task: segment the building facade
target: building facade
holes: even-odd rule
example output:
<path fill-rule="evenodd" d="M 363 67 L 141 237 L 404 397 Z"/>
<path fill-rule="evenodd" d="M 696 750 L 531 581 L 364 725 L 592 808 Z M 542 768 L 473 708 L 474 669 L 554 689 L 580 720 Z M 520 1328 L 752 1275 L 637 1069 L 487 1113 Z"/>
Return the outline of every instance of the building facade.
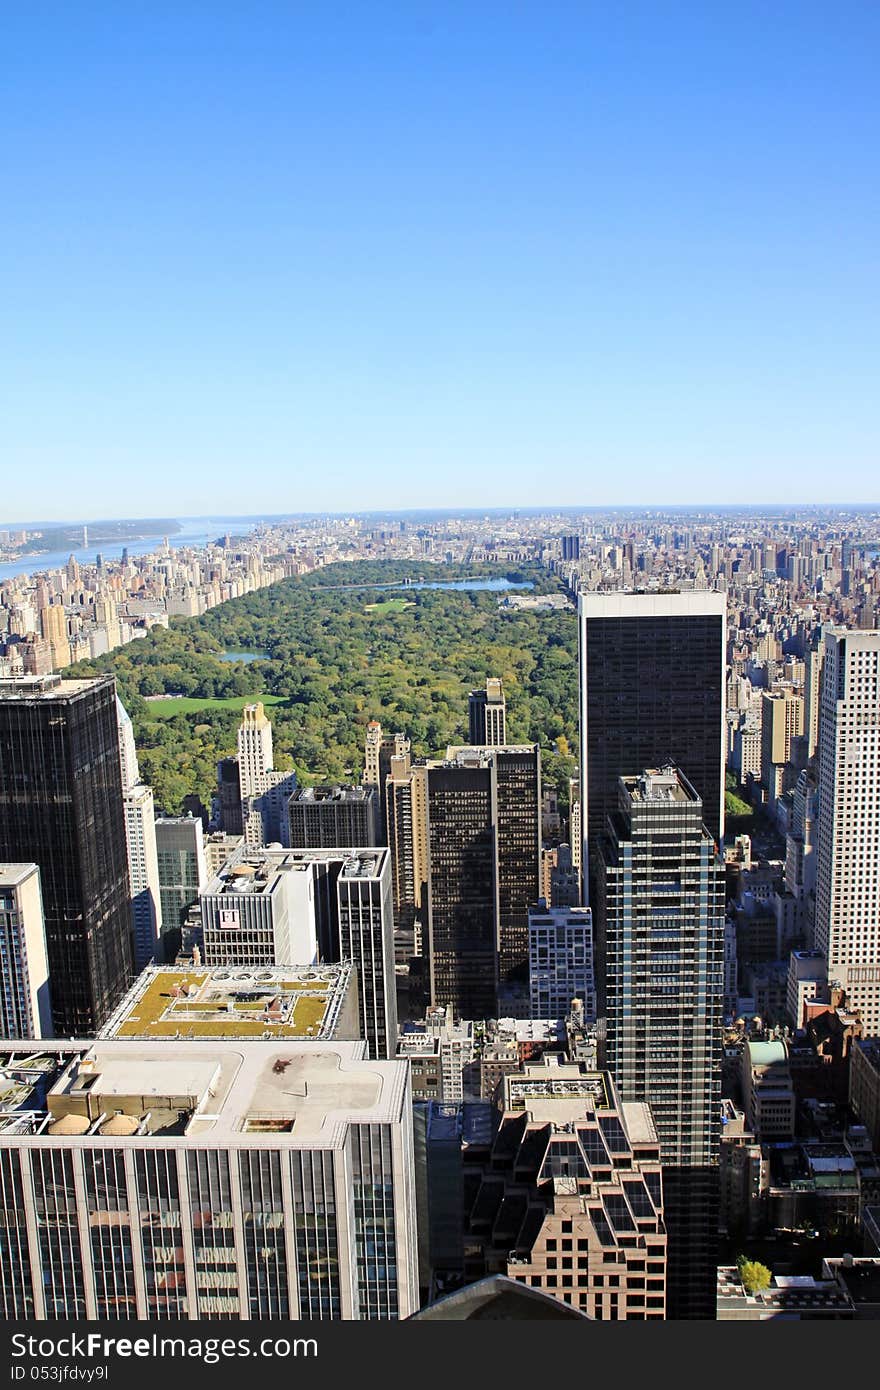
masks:
<path fill-rule="evenodd" d="M 26 1113 L 0 1116 L 0 1306 L 6 1318 L 185 1320 L 405 1318 L 419 1306 L 411 1104 L 407 1063 L 366 1061 L 364 1043 L 111 1041 L 52 1049 L 39 1063 L 48 1094 L 41 1099 L 18 1043 L 10 1072 Z"/>
<path fill-rule="evenodd" d="M 723 835 L 725 750 L 726 600 L 724 593 L 693 591 L 677 593 L 586 593 L 579 597 L 580 695 L 580 781 L 582 796 L 583 873 L 586 893 L 590 885 L 589 847 L 604 833 L 607 814 L 617 812 L 618 778 L 669 762 L 679 767 L 702 799 L 705 825 L 719 844 Z"/>
<path fill-rule="evenodd" d="M 47 954 L 39 868 L 34 864 L 0 864 L 0 1038 L 44 1038 L 53 1035 Z"/>
<path fill-rule="evenodd" d="M 581 1001 L 586 1019 L 593 1020 L 597 1016 L 593 950 L 592 911 L 588 908 L 564 907 L 548 908 L 541 902 L 529 912 L 529 969 L 532 1019 L 559 1019 L 567 1017 L 576 998 Z"/>
<path fill-rule="evenodd" d="M 670 1317 L 713 1317 L 721 1083 L 721 1028 L 723 1011 L 724 871 L 712 837 L 704 825 L 702 800 L 680 771 L 667 767 L 620 779 L 618 809 L 608 820 L 597 861 L 596 942 L 599 1016 L 606 1019 L 604 1056 L 624 1099 L 649 1103 L 659 1137 L 667 1182 L 666 1203 L 670 1245 Z"/>
<path fill-rule="evenodd" d="M 51 676 L 0 682 L 0 856 L 7 863 L 37 863 L 40 873 L 55 1032 L 60 1036 L 89 1036 L 100 1026 L 127 989 L 134 972 L 128 860 L 126 845 L 115 684 L 112 678 L 67 680 Z"/>
<path fill-rule="evenodd" d="M 816 885 L 815 947 L 825 953 L 829 980 L 843 987 L 851 1005 L 860 1011 L 866 1036 L 880 1036 L 880 631 L 853 631 L 826 628 L 821 687 Z"/>
<path fill-rule="evenodd" d="M 354 787 L 330 785 L 295 789 L 288 800 L 289 845 L 294 848 L 368 847 L 382 843 L 379 820 L 380 795 L 377 788 L 365 785 Z"/>
<path fill-rule="evenodd" d="M 501 678 L 489 678 L 485 689 L 471 691 L 469 695 L 469 741 L 472 746 L 497 746 L 506 744 L 506 702 L 503 691 L 503 684 Z"/>

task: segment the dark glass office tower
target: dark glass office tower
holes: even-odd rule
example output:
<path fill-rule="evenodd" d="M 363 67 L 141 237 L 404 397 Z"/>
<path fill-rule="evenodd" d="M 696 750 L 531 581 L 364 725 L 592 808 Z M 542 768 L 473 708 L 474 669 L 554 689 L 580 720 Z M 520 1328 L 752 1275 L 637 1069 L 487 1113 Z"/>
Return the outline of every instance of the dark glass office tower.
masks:
<path fill-rule="evenodd" d="M 490 749 L 471 759 L 467 766 L 453 760 L 427 766 L 429 853 L 428 923 L 431 996 L 433 1004 L 451 1005 L 459 1017 L 481 1019 L 495 1015 L 497 989 L 495 834 L 493 815 L 493 781 Z"/>
<path fill-rule="evenodd" d="M 444 764 L 428 763 L 429 889 L 429 948 L 433 1003 L 452 1004 L 461 1017 L 490 1017 L 497 1008 L 496 986 L 528 986 L 528 911 L 540 895 L 541 810 L 539 745 L 507 745 L 500 747 L 450 746 Z M 481 1013 L 467 1012 L 464 1001 L 472 996 L 481 1002 Z"/>
<path fill-rule="evenodd" d="M 610 593 L 581 595 L 579 602 L 581 766 L 584 893 L 590 895 L 588 852 L 604 829 L 607 815 L 617 809 L 617 778 L 670 762 L 680 767 L 702 800 L 705 824 L 716 841 L 723 835 L 724 781 L 724 736 L 726 595 L 705 590 L 677 593 Z"/>
<path fill-rule="evenodd" d="M 538 744 L 508 746 L 490 749 L 494 764 L 493 788 L 494 798 L 493 813 L 496 827 L 499 979 L 501 984 L 519 983 L 527 986 L 529 953 L 528 912 L 540 894 L 541 817 L 540 751 Z"/>
<path fill-rule="evenodd" d="M 243 835 L 244 831 L 242 812 L 242 795 L 238 759 L 234 757 L 225 757 L 217 763 L 217 784 L 221 826 L 226 833 L 232 835 Z"/>
<path fill-rule="evenodd" d="M 12 862 L 35 862 L 40 868 L 54 1027 L 57 1036 L 93 1037 L 129 987 L 134 971 L 129 884 L 115 687 L 113 678 L 69 680 L 50 676 L 0 682 L 0 858 Z"/>
<path fill-rule="evenodd" d="M 378 788 L 367 786 L 325 785 L 294 789 L 287 804 L 290 848 L 321 848 L 377 846 L 385 840 L 379 824 L 380 797 Z"/>
<path fill-rule="evenodd" d="M 703 824 L 703 806 L 694 789 L 675 768 L 663 767 L 619 780 L 617 809 L 610 815 L 596 851 L 595 946 L 602 968 L 598 973 L 599 1016 L 605 1019 L 604 1063 L 613 1074 L 623 1100 L 649 1103 L 660 1140 L 668 1234 L 668 1317 L 715 1318 L 723 987 L 724 871 L 712 837 Z"/>

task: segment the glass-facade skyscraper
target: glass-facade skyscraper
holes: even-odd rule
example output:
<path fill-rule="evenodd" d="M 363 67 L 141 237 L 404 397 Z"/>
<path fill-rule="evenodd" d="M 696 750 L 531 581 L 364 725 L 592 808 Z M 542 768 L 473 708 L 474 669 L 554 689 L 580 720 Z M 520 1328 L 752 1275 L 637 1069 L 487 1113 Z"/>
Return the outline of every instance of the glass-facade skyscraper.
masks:
<path fill-rule="evenodd" d="M 539 745 L 507 745 L 495 747 L 448 747 L 446 761 L 428 764 L 429 896 L 429 949 L 432 1002 L 452 1006 L 459 1017 L 491 1017 L 498 1006 L 496 992 L 514 984 L 527 991 L 529 954 L 528 913 L 540 894 L 541 816 Z"/>
<path fill-rule="evenodd" d="M 589 894 L 589 852 L 605 829 L 607 815 L 617 809 L 617 779 L 669 762 L 680 768 L 702 800 L 704 823 L 718 842 L 723 834 L 725 749 L 726 597 L 723 593 L 698 590 L 672 593 L 583 593 L 579 600 L 581 782 L 584 891 Z"/>
<path fill-rule="evenodd" d="M 598 1013 L 605 1021 L 604 1063 L 612 1073 L 624 1100 L 649 1103 L 658 1133 L 664 1172 L 669 1239 L 668 1316 L 715 1318 L 715 1294 L 720 1124 L 724 925 L 724 869 L 713 840 L 703 823 L 703 806 L 693 787 L 675 768 L 665 767 L 618 780 L 618 804 L 596 849 L 596 955 L 603 963 L 598 982 Z"/>
<path fill-rule="evenodd" d="M 130 984 L 134 970 L 129 884 L 115 683 L 112 677 L 66 680 L 57 675 L 0 681 L 0 859 L 10 862 L 34 862 L 40 870 L 55 1035 L 89 1037 L 103 1024 Z"/>

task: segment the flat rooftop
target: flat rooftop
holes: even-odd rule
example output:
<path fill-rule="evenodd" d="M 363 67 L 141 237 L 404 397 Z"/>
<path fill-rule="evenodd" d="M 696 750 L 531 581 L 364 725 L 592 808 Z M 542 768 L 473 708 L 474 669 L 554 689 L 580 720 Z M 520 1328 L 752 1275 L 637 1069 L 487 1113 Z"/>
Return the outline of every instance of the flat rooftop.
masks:
<path fill-rule="evenodd" d="M 352 987 L 352 967 L 348 962 L 317 967 L 248 967 L 235 968 L 149 967 L 141 974 L 100 1034 L 101 1038 L 176 1039 L 269 1039 L 288 1038 L 319 1039 L 331 1035 L 346 994 Z"/>
<path fill-rule="evenodd" d="M 248 847 L 239 850 L 225 863 L 200 894 L 202 898 L 272 893 L 284 876 L 290 874 L 309 874 L 315 864 L 340 865 L 340 876 L 347 878 L 371 878 L 380 876 L 389 851 L 383 847 L 359 847 L 274 849 Z"/>
<path fill-rule="evenodd" d="M 635 1144 L 655 1144 L 659 1142 L 650 1106 L 644 1102 L 632 1102 L 624 1101 L 621 1105 L 625 1128 L 630 1139 Z"/>
<path fill-rule="evenodd" d="M 582 592 L 578 597 L 578 614 L 587 619 L 635 619 L 647 617 L 674 617 L 687 619 L 705 616 L 725 618 L 727 609 L 727 593 L 705 590 L 679 590 L 674 588 L 661 590 L 617 590 L 610 592 Z"/>
<path fill-rule="evenodd" d="M 505 1078 L 505 1110 L 527 1110 L 536 1121 L 550 1121 L 559 1124 L 593 1115 L 598 1110 L 611 1109 L 611 1100 L 606 1076 L 602 1072 L 584 1073 L 573 1067 L 556 1069 L 534 1068 L 524 1074 L 515 1073 Z"/>
<path fill-rule="evenodd" d="M 638 776 L 621 778 L 628 794 L 633 803 L 660 802 L 675 802 L 688 803 L 697 800 L 692 788 L 683 778 L 676 768 L 648 769 Z"/>
<path fill-rule="evenodd" d="M 553 1044 L 566 1041 L 565 1020 L 545 1020 L 504 1017 L 497 1020 L 497 1029 L 494 1041 L 500 1044 L 536 1042 L 536 1043 Z"/>
<path fill-rule="evenodd" d="M 0 1053 L 0 1078 L 12 1073 L 19 1093 L 20 1109 L 0 1111 L 0 1145 L 57 1146 L 76 1140 L 112 1136 L 117 1144 L 192 1141 L 211 1147 L 342 1147 L 349 1123 L 399 1123 L 407 1100 L 408 1062 L 367 1060 L 365 1041 L 313 1044 L 293 1040 L 276 1046 L 261 1042 L 136 1040 L 115 1039 L 52 1045 L 16 1041 L 14 1052 Z M 33 1083 L 29 1083 L 26 1060 L 34 1057 Z"/>
<path fill-rule="evenodd" d="M 73 697 L 98 686 L 108 684 L 113 677 L 105 676 L 86 678 L 63 678 L 56 675 L 32 676 L 0 679 L 0 699 L 35 700 L 43 700 L 47 701 Z"/>
<path fill-rule="evenodd" d="M 363 803 L 375 798 L 375 790 L 374 786 L 352 785 L 328 785 L 296 788 L 290 798 L 290 803 L 297 804 L 348 803 Z"/>
<path fill-rule="evenodd" d="M 39 870 L 35 863 L 6 863 L 0 862 L 0 888 L 13 888 L 19 886 Z"/>

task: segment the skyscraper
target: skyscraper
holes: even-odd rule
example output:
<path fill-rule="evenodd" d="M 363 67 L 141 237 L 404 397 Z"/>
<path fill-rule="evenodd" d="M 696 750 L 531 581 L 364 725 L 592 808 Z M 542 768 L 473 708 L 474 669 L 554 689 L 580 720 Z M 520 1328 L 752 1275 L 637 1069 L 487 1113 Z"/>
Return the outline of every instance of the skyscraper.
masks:
<path fill-rule="evenodd" d="M 55 1032 L 61 1036 L 89 1036 L 103 1023 L 129 986 L 134 967 L 115 686 L 112 678 L 65 680 L 58 676 L 0 682 L 0 855 L 7 862 L 36 863 L 40 870 Z"/>
<path fill-rule="evenodd" d="M 362 780 L 364 785 L 376 787 L 380 795 L 380 823 L 383 839 L 386 828 L 386 782 L 391 769 L 391 757 L 400 757 L 410 752 L 410 742 L 404 733 L 384 734 L 380 722 L 373 720 L 367 726 L 365 737 L 365 766 Z"/>
<path fill-rule="evenodd" d="M 223 831 L 234 836 L 243 836 L 244 830 L 242 814 L 242 795 L 238 760 L 234 757 L 227 757 L 220 760 L 217 765 L 217 797 L 219 805 L 219 819 Z"/>
<path fill-rule="evenodd" d="M 394 942 L 394 926 L 390 858 L 387 848 L 355 850 L 342 864 L 337 880 L 340 956 L 353 962 L 358 975 L 363 1031 L 371 1057 L 393 1058 L 396 1052 L 398 1029 Z"/>
<path fill-rule="evenodd" d="M 373 846 L 383 843 L 385 835 L 380 833 L 379 817 L 380 797 L 378 788 L 369 785 L 353 786 L 329 785 L 294 789 L 288 801 L 289 843 L 291 848 L 320 848 Z"/>
<path fill-rule="evenodd" d="M 466 1179 L 469 1197 L 464 1262 L 472 1276 L 500 1269 L 512 1278 L 602 1320 L 663 1320 L 665 1311 L 667 1237 L 664 1222 L 664 1180 L 658 1156 L 657 1135 L 648 1105 L 623 1100 L 607 1071 L 599 1072 L 576 1064 L 548 1066 L 534 1063 L 503 1077 L 501 1122 L 481 1160 L 476 1151 Z"/>
<path fill-rule="evenodd" d="M 563 560 L 568 561 L 578 561 L 580 557 L 580 538 L 578 534 L 566 535 L 561 538 L 561 547 Z"/>
<path fill-rule="evenodd" d="M 797 775 L 792 763 L 792 742 L 804 732 L 804 700 L 802 695 L 792 690 L 765 692 L 762 696 L 761 746 L 761 779 L 772 804 L 782 792 L 790 789 L 786 781 L 793 785 Z"/>
<path fill-rule="evenodd" d="M 39 870 L 35 864 L 0 864 L 0 1038 L 43 1038 L 53 1036 L 46 945 Z"/>
<path fill-rule="evenodd" d="M 567 1017 L 576 998 L 582 1002 L 586 1019 L 593 1021 L 596 1016 L 596 1003 L 593 946 L 592 912 L 590 908 L 574 907 L 548 907 L 543 899 L 531 909 L 529 915 L 529 980 L 532 1019 L 554 1020 Z"/>
<path fill-rule="evenodd" d="M 467 1018 L 487 1018 L 496 1012 L 498 965 L 496 929 L 497 902 L 491 756 L 487 753 L 468 762 L 431 762 L 427 769 L 429 854 L 428 945 L 431 1002 L 452 1006 L 457 1015 Z"/>
<path fill-rule="evenodd" d="M 506 705 L 501 678 L 488 678 L 485 689 L 471 691 L 469 695 L 469 741 L 471 745 L 502 745 L 506 743 Z"/>
<path fill-rule="evenodd" d="M 244 706 L 237 738 L 239 775 L 242 801 L 242 832 L 247 843 L 256 846 L 274 843 L 286 844 L 288 836 L 287 802 L 296 786 L 296 775 L 274 769 L 274 758 L 272 728 L 261 702 Z"/>
<path fill-rule="evenodd" d="M 717 1172 L 720 1118 L 724 926 L 724 871 L 712 837 L 704 826 L 702 802 L 683 774 L 668 766 L 619 779 L 617 810 L 609 816 L 596 853 L 597 890 L 595 904 L 598 1010 L 605 1021 L 604 1059 L 626 1101 L 647 1101 L 654 1116 L 664 1165 L 669 1252 L 669 1316 L 714 1318 L 717 1217 Z"/>
<path fill-rule="evenodd" d="M 155 809 L 152 788 L 141 782 L 132 723 L 121 701 L 117 697 L 117 710 L 127 853 L 129 870 L 135 967 L 139 971 L 155 959 L 161 938 L 162 924 L 160 892 L 155 826 Z"/>
<path fill-rule="evenodd" d="M 617 810 L 618 779 L 670 761 L 680 768 L 702 800 L 704 820 L 711 835 L 719 842 L 723 834 L 725 744 L 726 598 L 722 592 L 694 591 L 675 593 L 587 593 L 579 598 L 580 656 L 580 742 L 584 889 L 589 893 L 592 870 L 589 860 L 590 847 L 604 831 L 607 815 Z"/>
<path fill-rule="evenodd" d="M 55 1065 L 38 1073 L 21 1070 L 19 1086 L 28 1114 L 0 1117 L 0 1310 L 6 1318 L 186 1320 L 327 1319 L 403 1319 L 418 1307 L 412 1108 L 408 1062 L 367 1060 L 364 1042 L 242 1039 L 177 1041 L 168 1037 L 149 1041 L 116 1039 L 53 1050 L 37 1043 L 15 1045 L 16 1063 L 39 1051 Z"/>
<path fill-rule="evenodd" d="M 506 745 L 493 747 L 449 747 L 444 763 L 428 763 L 429 891 L 429 924 L 432 1003 L 451 1004 L 462 1017 L 486 1017 L 491 989 L 528 985 L 528 910 L 540 895 L 541 855 L 540 751 L 538 745 Z M 466 1000 L 482 1004 L 482 1013 L 469 1012 Z M 488 1008 L 489 1015 L 497 1008 L 497 996 Z M 488 966 L 485 952 L 492 951 Z"/>
<path fill-rule="evenodd" d="M 116 701 L 121 776 L 123 788 L 128 788 L 140 782 L 140 773 L 132 722 L 121 700 L 117 694 Z"/>
<path fill-rule="evenodd" d="M 852 1006 L 861 1011 L 865 1037 L 880 1036 L 880 632 L 825 629 L 825 652 L 821 680 L 815 929 L 814 944 L 826 957 L 829 979 L 842 985 Z"/>
<path fill-rule="evenodd" d="M 540 748 L 536 744 L 483 747 L 449 747 L 446 759 L 463 765 L 470 761 L 488 758 L 491 774 L 491 814 L 495 830 L 496 930 L 499 984 L 527 984 L 529 951 L 528 932 L 528 911 L 541 894 L 541 803 Z"/>
<path fill-rule="evenodd" d="M 824 659 L 825 646 L 821 628 L 806 654 L 804 730 L 807 736 L 807 757 L 812 758 L 818 750 L 821 670 Z"/>
<path fill-rule="evenodd" d="M 160 898 L 160 908 L 164 934 L 177 931 L 182 925 L 189 909 L 197 900 L 201 889 L 205 887 L 207 880 L 207 871 L 202 823 L 196 816 L 180 817 L 160 817 L 155 822 L 155 830 Z"/>
<path fill-rule="evenodd" d="M 162 933 L 161 894 L 159 878 L 154 798 L 152 788 L 141 782 L 123 791 L 126 837 L 130 878 L 132 922 L 134 938 L 135 968 L 140 970 L 154 960 L 159 949 Z M 176 919 L 171 925 L 179 925 Z"/>
<path fill-rule="evenodd" d="M 403 959 L 422 954 L 426 932 L 428 866 L 427 773 L 425 764 L 413 764 L 409 752 L 391 758 L 391 770 L 386 782 L 387 841 L 390 852 L 397 952 Z"/>

